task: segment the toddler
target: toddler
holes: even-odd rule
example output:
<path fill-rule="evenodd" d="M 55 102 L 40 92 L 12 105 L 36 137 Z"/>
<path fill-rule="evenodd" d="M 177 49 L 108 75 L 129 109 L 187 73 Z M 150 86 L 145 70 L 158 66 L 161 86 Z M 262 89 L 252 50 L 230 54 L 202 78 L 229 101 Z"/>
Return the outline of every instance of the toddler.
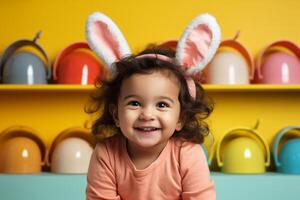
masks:
<path fill-rule="evenodd" d="M 206 14 L 195 19 L 191 24 L 178 43 L 176 51 L 156 46 L 152 46 L 135 55 L 131 53 L 123 36 L 114 23 L 106 16 L 100 13 L 95 13 L 89 17 L 87 25 L 87 38 L 91 47 L 99 56 L 109 69 L 103 80 L 97 84 L 96 92 L 93 98 L 95 104 L 87 112 L 92 113 L 100 113 L 99 118 L 95 120 L 91 132 L 100 140 L 96 146 L 92 155 L 87 177 L 86 199 L 91 200 L 101 199 L 120 200 L 174 200 L 181 199 L 214 200 L 216 197 L 214 184 L 211 179 L 205 154 L 201 146 L 205 135 L 209 134 L 209 128 L 203 120 L 209 116 L 213 109 L 212 104 L 206 96 L 203 88 L 192 79 L 210 60 L 218 47 L 220 36 L 219 28 L 213 17 Z"/>

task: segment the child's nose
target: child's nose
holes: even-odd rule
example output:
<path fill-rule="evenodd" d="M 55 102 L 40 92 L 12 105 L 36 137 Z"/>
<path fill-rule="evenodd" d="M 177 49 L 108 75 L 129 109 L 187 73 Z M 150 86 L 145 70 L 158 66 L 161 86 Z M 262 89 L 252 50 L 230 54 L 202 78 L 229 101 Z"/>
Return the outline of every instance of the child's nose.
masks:
<path fill-rule="evenodd" d="M 142 120 L 153 120 L 154 118 L 154 114 L 152 109 L 150 108 L 144 108 L 140 114 L 139 119 Z"/>

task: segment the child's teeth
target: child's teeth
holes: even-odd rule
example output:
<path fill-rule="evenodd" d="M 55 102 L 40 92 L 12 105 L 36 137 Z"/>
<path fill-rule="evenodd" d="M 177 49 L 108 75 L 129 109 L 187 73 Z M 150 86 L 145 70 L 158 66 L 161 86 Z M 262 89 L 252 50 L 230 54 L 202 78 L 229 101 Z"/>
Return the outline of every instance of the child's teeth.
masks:
<path fill-rule="evenodd" d="M 156 128 L 140 128 L 144 131 L 151 131 L 156 130 Z"/>

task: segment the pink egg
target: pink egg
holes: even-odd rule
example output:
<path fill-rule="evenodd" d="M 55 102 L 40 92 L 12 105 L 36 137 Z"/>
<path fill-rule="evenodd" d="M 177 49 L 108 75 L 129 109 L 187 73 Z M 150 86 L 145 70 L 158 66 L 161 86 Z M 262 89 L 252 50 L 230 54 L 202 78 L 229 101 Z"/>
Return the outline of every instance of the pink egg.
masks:
<path fill-rule="evenodd" d="M 299 84 L 300 82 L 300 64 L 299 60 L 296 56 L 289 54 L 285 52 L 275 52 L 277 53 L 272 53 L 268 56 L 265 59 L 261 67 L 261 74 L 262 76 L 259 82 L 263 83 L 278 84 Z"/>

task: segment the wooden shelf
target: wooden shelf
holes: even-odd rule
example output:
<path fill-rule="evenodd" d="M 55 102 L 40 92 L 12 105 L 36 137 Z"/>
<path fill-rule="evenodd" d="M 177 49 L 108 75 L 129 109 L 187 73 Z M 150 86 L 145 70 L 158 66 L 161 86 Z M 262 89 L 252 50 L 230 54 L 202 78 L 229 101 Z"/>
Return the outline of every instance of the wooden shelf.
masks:
<path fill-rule="evenodd" d="M 253 92 L 260 92 L 269 91 L 274 92 L 281 91 L 300 91 L 300 84 L 291 85 L 273 84 L 263 84 L 237 85 L 223 85 L 203 84 L 204 89 L 208 91 L 209 92 Z"/>
<path fill-rule="evenodd" d="M 257 84 L 239 85 L 209 84 L 203 84 L 204 89 L 208 91 L 215 92 L 228 92 L 237 91 L 235 92 L 244 91 L 255 91 L 253 92 L 260 91 L 300 91 L 300 84 L 287 85 L 277 84 Z M 74 91 L 72 90 L 79 91 L 89 91 L 94 89 L 94 85 L 87 85 L 65 84 L 46 84 L 34 85 L 14 84 L 0 84 L 0 92 L 3 91 L 19 91 L 17 90 L 24 91 Z"/>
<path fill-rule="evenodd" d="M 47 84 L 41 85 L 43 84 L 37 85 L 32 85 L 14 84 L 3 84 L 1 85 L 0 86 L 0 92 L 3 91 L 90 91 L 94 89 L 94 85 L 82 85 L 68 84 L 62 85 L 64 84 Z"/>

